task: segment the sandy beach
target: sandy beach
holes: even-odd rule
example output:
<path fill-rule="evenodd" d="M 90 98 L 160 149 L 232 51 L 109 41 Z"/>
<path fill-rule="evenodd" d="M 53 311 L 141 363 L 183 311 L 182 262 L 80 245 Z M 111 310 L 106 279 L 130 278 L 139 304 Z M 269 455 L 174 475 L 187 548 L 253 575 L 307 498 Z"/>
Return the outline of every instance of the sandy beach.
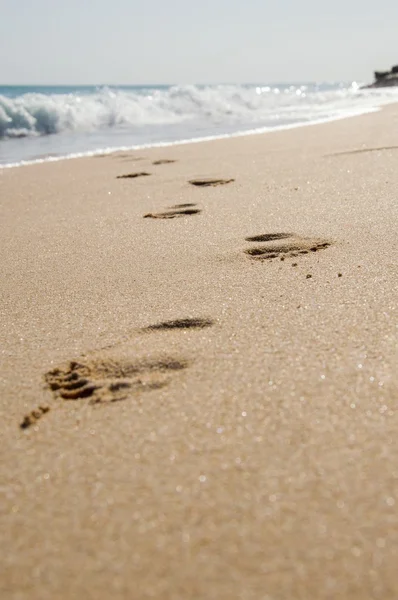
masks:
<path fill-rule="evenodd" d="M 265 134 L 71 160 L 0 170 L 1 325 L 0 397 L 2 421 L 0 550 L 1 560 L 0 595 L 3 600 L 325 600 L 395 600 L 398 596 L 398 345 L 398 103 L 378 112 L 330 123 Z"/>

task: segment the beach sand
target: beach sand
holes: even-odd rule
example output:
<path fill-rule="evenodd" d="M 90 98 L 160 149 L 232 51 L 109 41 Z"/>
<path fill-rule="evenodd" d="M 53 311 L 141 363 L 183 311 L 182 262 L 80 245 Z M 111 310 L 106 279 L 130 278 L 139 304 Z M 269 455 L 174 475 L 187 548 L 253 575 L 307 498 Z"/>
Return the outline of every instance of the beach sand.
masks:
<path fill-rule="evenodd" d="M 149 600 L 243 600 L 394 599 L 398 598 L 398 352 L 397 348 L 398 306 L 398 104 L 379 112 L 331 123 L 265 134 L 0 170 L 1 318 L 0 386 L 2 423 L 0 540 L 1 544 L 0 597 L 5 600 Z M 231 181 L 199 186 L 189 182 L 207 179 Z M 148 176 L 119 177 L 140 172 Z"/>

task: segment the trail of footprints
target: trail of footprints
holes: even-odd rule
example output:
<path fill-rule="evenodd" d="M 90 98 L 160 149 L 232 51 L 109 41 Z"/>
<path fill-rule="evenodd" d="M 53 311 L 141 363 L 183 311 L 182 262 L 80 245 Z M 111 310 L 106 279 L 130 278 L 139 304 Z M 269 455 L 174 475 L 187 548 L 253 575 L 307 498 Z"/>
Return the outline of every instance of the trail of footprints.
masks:
<path fill-rule="evenodd" d="M 196 208 L 196 203 L 190 203 L 186 204 L 178 204 L 170 207 L 165 211 L 154 213 L 147 213 L 143 215 L 144 218 L 159 219 L 172 219 L 200 214 L 203 210 Z M 197 187 L 214 187 L 227 184 L 233 182 L 235 179 L 209 178 L 202 178 L 189 180 L 190 184 Z M 119 179 L 137 179 L 135 178 L 150 176 L 151 173 L 144 171 L 138 171 L 116 176 Z M 161 165 L 174 163 L 178 161 L 171 159 L 159 159 L 152 162 L 153 165 Z M 116 158 L 126 159 L 129 155 L 123 154 L 121 155 L 117 155 Z M 141 161 L 141 158 L 136 159 Z"/>
<path fill-rule="evenodd" d="M 54 398 L 66 401 L 87 400 L 91 404 L 115 403 L 126 399 L 134 394 L 161 388 L 169 383 L 171 375 L 188 368 L 188 361 L 168 357 L 140 362 L 99 358 L 74 360 L 47 373 L 44 378 L 47 386 L 53 393 Z M 210 319 L 196 318 L 186 318 L 154 324 L 141 331 L 148 332 L 193 329 L 202 329 L 213 324 Z M 167 219 L 196 215 L 202 212 L 195 203 L 183 203 L 170 206 L 164 212 L 144 214 L 144 218 Z M 20 424 L 21 429 L 26 429 L 32 426 L 51 409 L 47 406 L 40 406 L 25 416 Z M 205 178 L 189 180 L 190 184 L 197 187 L 213 187 L 233 182 L 235 179 L 220 179 Z M 116 176 L 119 179 L 134 179 L 152 175 L 146 171 L 137 171 Z M 113 157 L 123 161 L 134 161 L 143 160 L 143 157 L 135 157 L 128 154 L 118 154 Z M 153 165 L 162 165 L 177 162 L 170 159 L 160 159 L 152 162 Z"/>
<path fill-rule="evenodd" d="M 168 385 L 172 378 L 189 366 L 189 362 L 182 358 L 164 357 L 139 361 L 120 359 L 116 357 L 106 358 L 95 355 L 91 358 L 83 358 L 79 361 L 73 360 L 46 373 L 44 377 L 46 385 L 52 392 L 55 399 L 66 401 L 86 400 L 91 404 L 107 404 L 125 400 L 135 394 L 158 389 Z M 246 249 L 245 253 L 253 260 L 267 260 L 292 258 L 317 252 L 331 246 L 329 241 L 301 237 L 292 233 L 279 232 L 248 236 L 245 241 L 257 244 Z M 154 324 L 142 329 L 141 333 L 164 331 L 194 329 L 203 329 L 213 325 L 213 321 L 205 318 L 184 318 Z M 168 219 L 199 214 L 202 210 L 197 208 L 195 203 L 182 203 L 170 206 L 165 212 L 145 214 L 143 218 Z M 23 430 L 33 425 L 51 409 L 47 406 L 40 406 L 24 417 L 20 425 Z M 190 179 L 189 184 L 199 187 L 211 187 L 232 183 L 234 179 L 208 179 Z M 152 175 L 144 170 L 117 176 L 121 179 L 133 179 Z M 167 159 L 158 159 L 151 164 L 156 165 L 169 164 L 177 161 Z M 124 154 L 116 157 L 124 160 L 132 158 Z"/>

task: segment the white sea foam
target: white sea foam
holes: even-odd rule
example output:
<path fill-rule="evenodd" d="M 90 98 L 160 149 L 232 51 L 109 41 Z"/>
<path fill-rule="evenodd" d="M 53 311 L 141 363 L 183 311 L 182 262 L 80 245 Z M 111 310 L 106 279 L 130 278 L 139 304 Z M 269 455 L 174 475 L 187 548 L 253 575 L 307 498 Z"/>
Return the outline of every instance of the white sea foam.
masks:
<path fill-rule="evenodd" d="M 5 144 L 0 162 L 4 164 L 30 161 L 41 153 L 80 156 L 94 153 L 105 146 L 113 149 L 150 146 L 163 142 L 177 142 L 186 139 L 216 137 L 254 130 L 265 130 L 339 118 L 372 110 L 381 105 L 398 100 L 398 89 L 376 90 L 361 90 L 356 84 L 342 85 L 318 85 L 250 86 L 238 85 L 198 86 L 190 85 L 153 88 L 106 88 L 81 91 L 77 89 L 70 93 L 24 93 L 15 97 L 0 94 L 0 138 Z M 49 134 L 69 134 L 52 136 L 53 141 L 27 147 L 20 138 L 48 138 Z"/>
<path fill-rule="evenodd" d="M 122 126 L 160 125 L 179 123 L 194 119 L 206 119 L 215 123 L 226 122 L 232 123 L 273 122 L 284 120 L 309 120 L 353 108 L 353 105 L 374 104 L 376 97 L 379 101 L 383 95 L 363 90 L 359 91 L 355 86 L 333 90 L 323 90 L 313 86 L 290 86 L 285 88 L 265 86 L 200 86 L 187 85 L 154 90 L 148 89 L 143 91 L 103 89 L 91 94 L 84 93 L 56 94 L 27 93 L 15 98 L 9 98 L 0 95 L 0 138 L 60 133 L 66 131 L 87 131 Z M 384 98 L 397 97 L 396 92 L 383 93 Z"/>
<path fill-rule="evenodd" d="M 234 133 L 183 139 L 170 142 L 161 142 L 127 146 L 116 146 L 99 148 L 92 151 L 75 152 L 62 155 L 50 155 L 40 158 L 29 160 L 23 160 L 0 165 L 0 169 L 11 168 L 48 162 L 56 162 L 66 160 L 111 154 L 115 152 L 132 151 L 158 147 L 158 148 L 171 146 L 205 142 L 214 140 L 251 135 L 256 135 L 273 131 L 291 129 L 325 123 L 332 121 L 339 120 L 372 112 L 377 112 L 379 108 L 369 108 L 364 111 L 355 111 L 335 117 L 326 118 L 315 120 L 308 122 L 302 122 L 286 125 L 282 125 L 271 128 L 259 128 L 233 132 Z"/>

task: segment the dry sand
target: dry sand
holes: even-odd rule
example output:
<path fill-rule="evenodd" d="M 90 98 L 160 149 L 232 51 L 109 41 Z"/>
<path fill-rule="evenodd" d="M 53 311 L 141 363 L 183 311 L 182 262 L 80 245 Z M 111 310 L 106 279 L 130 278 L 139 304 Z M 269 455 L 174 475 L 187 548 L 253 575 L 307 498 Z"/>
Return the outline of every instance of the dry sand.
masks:
<path fill-rule="evenodd" d="M 398 378 L 397 374 L 398 248 L 398 105 L 381 112 L 332 123 L 269 134 L 0 170 L 1 308 L 1 425 L 1 600 L 241 600 L 396 599 L 398 595 Z M 193 186 L 189 181 L 204 178 L 235 180 L 218 186 Z M 135 178 L 117 178 L 138 171 L 151 174 Z"/>

